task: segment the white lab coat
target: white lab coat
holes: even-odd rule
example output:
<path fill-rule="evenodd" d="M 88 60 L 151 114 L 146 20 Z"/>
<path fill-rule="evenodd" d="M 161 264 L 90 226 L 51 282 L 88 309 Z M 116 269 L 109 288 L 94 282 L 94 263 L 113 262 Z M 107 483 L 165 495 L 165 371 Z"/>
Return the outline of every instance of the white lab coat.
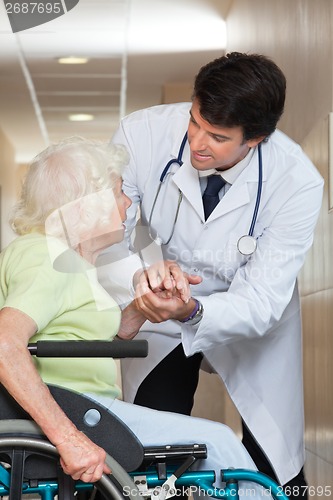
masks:
<path fill-rule="evenodd" d="M 263 185 L 261 203 L 254 233 L 258 240 L 257 250 L 252 257 L 241 256 L 237 250 L 238 238 L 248 233 L 252 219 L 258 184 L 258 157 L 255 151 L 249 164 L 239 176 L 205 223 L 198 174 L 190 163 L 188 144 L 185 149 L 181 168 L 174 164 L 166 189 L 162 189 L 152 220 L 152 228 L 167 239 L 170 234 L 180 188 L 183 198 L 173 238 L 168 245 L 162 247 L 164 258 L 174 259 L 188 272 L 202 275 L 203 283 L 192 287 L 192 292 L 204 305 L 204 316 L 198 327 L 187 326 L 173 320 L 160 325 L 145 323 L 137 338 L 146 338 L 149 342 L 149 355 L 146 360 L 134 359 L 124 360 L 122 370 L 125 400 L 132 402 L 138 386 L 155 365 L 162 359 L 182 340 L 187 356 L 202 351 L 211 366 L 221 377 L 242 417 L 271 462 L 281 484 L 285 484 L 299 472 L 304 463 L 303 424 L 302 351 L 300 308 L 296 279 L 312 241 L 322 199 L 323 180 L 299 146 L 278 130 L 262 146 L 263 166 Z M 147 225 L 161 172 L 170 158 L 177 157 L 181 141 L 187 129 L 190 103 L 164 105 L 137 112 L 124 119 L 112 142 L 125 144 L 130 152 L 130 164 L 124 175 L 124 191 L 134 201 L 128 215 L 128 227 L 135 225 L 135 212 L 140 202 L 143 225 Z M 141 245 L 141 254 L 147 261 L 151 255 L 160 256 L 160 249 L 148 238 Z M 104 271 L 101 275 L 101 281 L 108 289 L 110 276 Z"/>

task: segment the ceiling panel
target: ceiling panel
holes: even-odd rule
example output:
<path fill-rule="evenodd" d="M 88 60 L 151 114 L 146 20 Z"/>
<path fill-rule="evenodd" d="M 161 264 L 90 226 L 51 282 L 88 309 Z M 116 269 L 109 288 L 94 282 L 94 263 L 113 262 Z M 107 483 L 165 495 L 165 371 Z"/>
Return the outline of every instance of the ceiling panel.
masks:
<path fill-rule="evenodd" d="M 80 92 L 70 93 L 66 93 L 58 95 L 54 93 L 53 94 L 43 95 L 41 93 L 37 92 L 39 102 L 42 110 L 47 111 L 54 109 L 65 110 L 80 110 L 85 111 L 89 108 L 90 110 L 95 109 L 119 109 L 119 92 L 114 94 L 106 92 L 91 91 L 87 92 L 81 91 Z M 84 98 L 84 103 L 82 102 Z"/>
<path fill-rule="evenodd" d="M 223 20 L 232 0 L 80 0 L 77 6 L 64 15 L 45 24 L 13 35 L 4 7 L 4 3 L 0 1 L 0 126 L 15 148 L 18 162 L 26 162 L 48 144 L 68 135 L 81 135 L 106 140 L 110 138 L 122 115 L 132 110 L 160 103 L 164 84 L 172 82 L 191 83 L 200 66 L 223 52 L 225 45 Z M 57 61 L 58 56 L 88 56 L 88 64 L 76 65 L 60 65 Z M 94 121 L 81 123 L 68 121 L 68 115 L 75 112 L 88 112 L 94 115 Z"/>
<path fill-rule="evenodd" d="M 75 69 L 74 74 L 80 74 L 103 75 L 104 73 L 119 74 L 121 73 L 122 59 L 122 54 L 115 55 L 111 54 L 107 55 L 91 54 L 87 64 L 68 65 L 64 64 L 60 66 L 57 61 L 57 57 L 51 58 L 44 55 L 43 54 L 36 58 L 29 57 L 29 68 L 32 74 L 38 76 L 39 74 L 44 75 L 66 75 L 71 73 Z M 70 55 L 67 50 L 66 55 Z"/>
<path fill-rule="evenodd" d="M 65 76 L 56 76 L 51 74 L 47 76 L 39 76 L 31 75 L 33 80 L 36 92 L 40 92 L 42 91 L 51 93 L 53 92 L 76 91 L 80 92 L 97 91 L 120 91 L 121 85 L 121 79 L 119 75 L 105 74 L 96 76 L 92 74 L 76 74 L 72 72 Z"/>

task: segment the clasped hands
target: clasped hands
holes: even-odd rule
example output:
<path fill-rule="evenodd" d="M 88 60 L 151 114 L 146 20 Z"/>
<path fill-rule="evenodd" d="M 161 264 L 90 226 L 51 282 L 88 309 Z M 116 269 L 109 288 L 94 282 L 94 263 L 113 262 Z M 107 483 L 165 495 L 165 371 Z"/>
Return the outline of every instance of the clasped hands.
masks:
<path fill-rule="evenodd" d="M 195 285 L 201 283 L 202 279 L 199 275 L 190 275 L 182 270 L 175 261 L 166 260 L 157 263 L 144 270 L 140 270 L 136 272 L 133 278 L 133 283 L 135 291 L 135 297 L 132 303 L 123 310 L 121 325 L 117 336 L 124 339 L 131 339 L 138 333 L 139 329 L 146 320 L 156 323 L 160 323 L 170 319 L 173 319 L 181 321 L 190 315 L 194 309 L 196 304 L 191 295 L 190 285 Z"/>

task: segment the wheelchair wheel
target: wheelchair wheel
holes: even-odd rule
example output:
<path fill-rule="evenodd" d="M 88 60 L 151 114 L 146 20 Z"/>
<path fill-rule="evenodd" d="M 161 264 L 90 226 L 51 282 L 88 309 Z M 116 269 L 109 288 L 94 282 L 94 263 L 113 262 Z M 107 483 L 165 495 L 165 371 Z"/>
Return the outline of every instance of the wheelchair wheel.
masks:
<path fill-rule="evenodd" d="M 68 476 L 64 474 L 59 464 L 59 455 L 55 447 L 49 442 L 35 423 L 27 420 L 6 420 L 0 422 L 0 459 L 1 465 L 10 482 L 9 500 L 20 500 L 25 493 L 33 495 L 35 493 L 43 498 L 49 498 L 49 493 L 44 493 L 43 488 L 49 488 L 49 484 L 54 482 L 54 471 L 57 471 L 56 495 L 59 500 L 80 497 L 80 488 L 83 492 L 87 486 L 83 483 L 74 481 Z M 93 485 L 94 493 L 107 499 L 122 500 L 126 499 L 133 500 L 138 500 L 138 490 L 131 478 L 127 473 L 111 456 L 107 455 L 106 462 L 113 472 L 109 475 L 103 474 L 102 478 Z M 45 468 L 46 479 L 43 473 Z M 5 496 L 2 491 L 0 496 Z"/>

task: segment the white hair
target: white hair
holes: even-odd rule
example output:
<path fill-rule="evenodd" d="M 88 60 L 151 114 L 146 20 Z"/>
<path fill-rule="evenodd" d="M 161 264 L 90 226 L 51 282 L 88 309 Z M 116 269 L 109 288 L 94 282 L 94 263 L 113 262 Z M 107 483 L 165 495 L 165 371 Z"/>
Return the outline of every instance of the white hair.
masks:
<path fill-rule="evenodd" d="M 20 235 L 36 231 L 45 233 L 45 222 L 52 213 L 73 202 L 83 198 L 93 200 L 90 208 L 85 204 L 85 210 L 81 212 L 81 223 L 93 225 L 102 216 L 96 205 L 97 197 L 88 196 L 114 187 L 117 181 L 121 178 L 123 170 L 128 161 L 129 157 L 125 146 L 98 142 L 78 137 L 72 137 L 52 145 L 36 156 L 30 165 L 24 182 L 20 199 L 12 212 L 11 223 L 15 232 Z"/>

